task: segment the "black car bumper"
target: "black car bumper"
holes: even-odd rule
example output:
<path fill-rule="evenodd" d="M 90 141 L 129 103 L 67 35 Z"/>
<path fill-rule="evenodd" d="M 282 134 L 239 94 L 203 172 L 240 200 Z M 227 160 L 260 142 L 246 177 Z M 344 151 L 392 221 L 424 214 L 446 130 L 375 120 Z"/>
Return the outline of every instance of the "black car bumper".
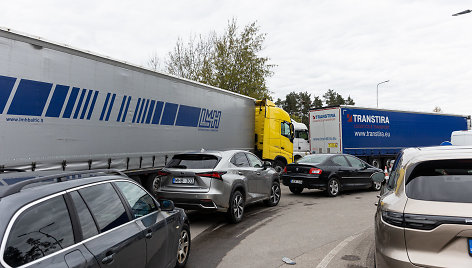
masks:
<path fill-rule="evenodd" d="M 326 188 L 327 182 L 318 176 L 314 175 L 302 174 L 282 174 L 281 179 L 282 179 L 282 183 L 287 186 L 291 186 L 307 188 L 312 189 L 322 189 Z"/>

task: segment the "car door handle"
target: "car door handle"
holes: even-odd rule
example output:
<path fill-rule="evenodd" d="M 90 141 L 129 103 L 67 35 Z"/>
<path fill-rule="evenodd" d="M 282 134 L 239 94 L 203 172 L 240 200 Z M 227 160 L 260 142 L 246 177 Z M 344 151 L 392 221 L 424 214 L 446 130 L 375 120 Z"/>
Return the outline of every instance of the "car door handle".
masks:
<path fill-rule="evenodd" d="M 261 173 L 259 172 L 255 173 L 258 175 L 261 175 Z"/>
<path fill-rule="evenodd" d="M 114 261 L 114 257 L 115 253 L 108 252 L 106 255 L 106 257 L 102 259 L 102 263 L 105 264 L 109 264 L 113 262 Z"/>
<path fill-rule="evenodd" d="M 242 174 L 244 173 L 239 171 L 238 174 L 240 175 L 244 175 Z"/>
<path fill-rule="evenodd" d="M 145 239 L 149 239 L 152 238 L 153 234 L 151 230 L 148 230 L 148 231 L 145 236 L 147 238 Z"/>

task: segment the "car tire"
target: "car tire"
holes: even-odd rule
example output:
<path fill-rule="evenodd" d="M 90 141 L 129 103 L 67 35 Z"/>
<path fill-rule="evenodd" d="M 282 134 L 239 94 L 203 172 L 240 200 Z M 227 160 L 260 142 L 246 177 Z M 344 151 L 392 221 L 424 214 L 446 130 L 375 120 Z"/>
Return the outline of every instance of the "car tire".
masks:
<path fill-rule="evenodd" d="M 275 206 L 279 203 L 281 195 L 281 192 L 280 183 L 276 181 L 275 180 L 272 184 L 270 194 L 269 199 L 264 201 L 265 205 L 269 207 L 271 207 Z"/>
<path fill-rule="evenodd" d="M 328 196 L 330 197 L 334 197 L 338 195 L 341 191 L 341 185 L 339 181 L 336 177 L 331 177 L 333 178 L 330 178 L 327 184 L 327 187 L 326 191 Z"/>
<path fill-rule="evenodd" d="M 158 175 L 154 174 L 150 174 L 152 175 L 149 175 L 146 181 L 145 187 L 153 196 L 157 196 L 158 190 L 160 187 L 161 179 Z"/>
<path fill-rule="evenodd" d="M 371 187 L 370 188 L 371 191 L 380 191 L 381 187 L 382 187 L 382 184 L 378 182 L 374 182 L 373 180 Z"/>
<path fill-rule="evenodd" d="M 229 208 L 227 212 L 227 216 L 229 221 L 232 223 L 238 223 L 242 220 L 244 213 L 244 198 L 240 191 L 236 189 L 231 195 L 229 204 Z"/>
<path fill-rule="evenodd" d="M 190 230 L 189 225 L 185 223 L 180 231 L 177 252 L 177 259 L 175 267 L 177 268 L 181 268 L 185 267 L 186 263 L 187 263 L 190 252 L 191 245 L 191 241 Z"/>
<path fill-rule="evenodd" d="M 289 186 L 289 189 L 292 193 L 297 195 L 302 193 L 302 192 L 304 188 L 299 186 Z"/>

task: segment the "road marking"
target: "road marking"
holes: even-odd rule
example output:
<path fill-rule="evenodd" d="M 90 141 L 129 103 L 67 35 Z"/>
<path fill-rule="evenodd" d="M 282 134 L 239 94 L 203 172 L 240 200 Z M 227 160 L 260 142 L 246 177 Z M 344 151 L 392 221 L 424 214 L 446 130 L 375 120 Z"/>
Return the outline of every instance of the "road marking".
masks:
<path fill-rule="evenodd" d="M 315 267 L 318 268 L 326 268 L 330 262 L 333 258 L 335 256 L 347 245 L 352 241 L 361 235 L 362 234 L 358 234 L 346 238 L 346 239 L 341 242 L 325 256 L 321 262 Z"/>
<path fill-rule="evenodd" d="M 258 224 L 256 224 L 245 230 L 241 233 L 237 235 L 236 234 L 236 238 L 238 238 L 242 235 L 264 224 L 270 220 L 271 220 L 275 217 L 269 217 L 262 221 L 257 223 Z"/>
<path fill-rule="evenodd" d="M 211 232 L 212 232 L 226 225 L 226 223 L 223 223 L 219 225 L 214 228 L 213 228 Z"/>

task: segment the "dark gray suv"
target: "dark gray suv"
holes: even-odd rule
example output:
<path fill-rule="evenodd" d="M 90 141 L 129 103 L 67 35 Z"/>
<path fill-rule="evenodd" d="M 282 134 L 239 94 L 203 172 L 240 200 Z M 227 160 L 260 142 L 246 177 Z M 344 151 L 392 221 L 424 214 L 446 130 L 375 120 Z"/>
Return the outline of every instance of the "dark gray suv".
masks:
<path fill-rule="evenodd" d="M 0 255 L 0 267 L 104 267 L 181 267 L 185 266 L 190 249 L 190 233 L 188 220 L 183 210 L 174 208 L 172 201 L 163 201 L 161 205 L 139 185 L 124 175 L 116 172 L 112 174 L 108 171 L 59 172 L 20 172 L 0 174 L 0 234 L 1 238 Z"/>

